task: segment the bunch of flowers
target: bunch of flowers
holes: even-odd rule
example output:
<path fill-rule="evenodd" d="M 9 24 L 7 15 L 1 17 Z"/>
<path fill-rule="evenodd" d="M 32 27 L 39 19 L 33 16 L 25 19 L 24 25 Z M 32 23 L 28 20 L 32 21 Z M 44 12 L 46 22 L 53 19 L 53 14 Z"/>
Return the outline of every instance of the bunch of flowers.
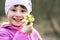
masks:
<path fill-rule="evenodd" d="M 24 21 L 25 21 L 28 26 L 29 24 L 34 22 L 35 20 L 34 16 L 30 14 L 29 14 L 24 17 Z"/>

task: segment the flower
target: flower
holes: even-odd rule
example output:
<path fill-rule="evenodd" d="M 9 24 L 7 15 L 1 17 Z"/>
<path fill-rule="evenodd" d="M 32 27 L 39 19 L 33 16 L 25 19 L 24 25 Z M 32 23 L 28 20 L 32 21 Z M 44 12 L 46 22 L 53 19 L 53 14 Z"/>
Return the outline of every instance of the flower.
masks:
<path fill-rule="evenodd" d="M 29 24 L 34 22 L 35 20 L 34 16 L 30 14 L 29 14 L 24 17 L 24 21 L 25 21 L 28 26 Z"/>

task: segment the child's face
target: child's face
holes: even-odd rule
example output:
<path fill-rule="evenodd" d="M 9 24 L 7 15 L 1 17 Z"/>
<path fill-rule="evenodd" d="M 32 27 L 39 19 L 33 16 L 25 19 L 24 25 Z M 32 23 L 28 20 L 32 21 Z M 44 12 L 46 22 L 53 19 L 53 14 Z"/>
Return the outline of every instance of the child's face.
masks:
<path fill-rule="evenodd" d="M 8 16 L 8 20 L 10 23 L 11 24 L 15 26 L 22 26 L 22 24 L 25 23 L 21 21 L 23 20 L 25 15 L 29 13 L 28 12 L 27 9 L 23 6 L 22 5 L 18 6 L 20 5 L 16 5 L 12 7 L 8 10 L 7 18 Z"/>

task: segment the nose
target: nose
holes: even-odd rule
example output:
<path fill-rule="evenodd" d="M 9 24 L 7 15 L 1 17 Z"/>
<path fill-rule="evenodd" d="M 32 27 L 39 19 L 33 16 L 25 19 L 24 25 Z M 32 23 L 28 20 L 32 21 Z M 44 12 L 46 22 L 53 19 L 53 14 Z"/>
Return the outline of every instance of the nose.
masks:
<path fill-rule="evenodd" d="M 21 16 L 22 14 L 22 13 L 18 11 L 17 13 L 16 11 L 16 16 Z"/>
<path fill-rule="evenodd" d="M 17 12 L 16 15 L 17 19 L 18 18 L 24 17 L 23 16 L 21 12 Z"/>

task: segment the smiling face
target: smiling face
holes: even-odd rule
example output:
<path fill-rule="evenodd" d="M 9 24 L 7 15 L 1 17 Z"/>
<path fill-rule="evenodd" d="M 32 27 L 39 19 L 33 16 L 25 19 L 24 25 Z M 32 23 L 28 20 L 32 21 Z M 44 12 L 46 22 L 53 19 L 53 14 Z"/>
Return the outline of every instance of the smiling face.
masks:
<path fill-rule="evenodd" d="M 25 8 L 23 5 L 15 5 L 9 9 L 7 14 L 7 18 L 10 24 L 14 25 L 15 26 L 19 26 L 19 27 L 23 25 L 21 24 L 25 23 L 21 21 L 25 18 L 23 17 L 28 14 L 28 10 L 27 12 L 26 6 Z"/>

